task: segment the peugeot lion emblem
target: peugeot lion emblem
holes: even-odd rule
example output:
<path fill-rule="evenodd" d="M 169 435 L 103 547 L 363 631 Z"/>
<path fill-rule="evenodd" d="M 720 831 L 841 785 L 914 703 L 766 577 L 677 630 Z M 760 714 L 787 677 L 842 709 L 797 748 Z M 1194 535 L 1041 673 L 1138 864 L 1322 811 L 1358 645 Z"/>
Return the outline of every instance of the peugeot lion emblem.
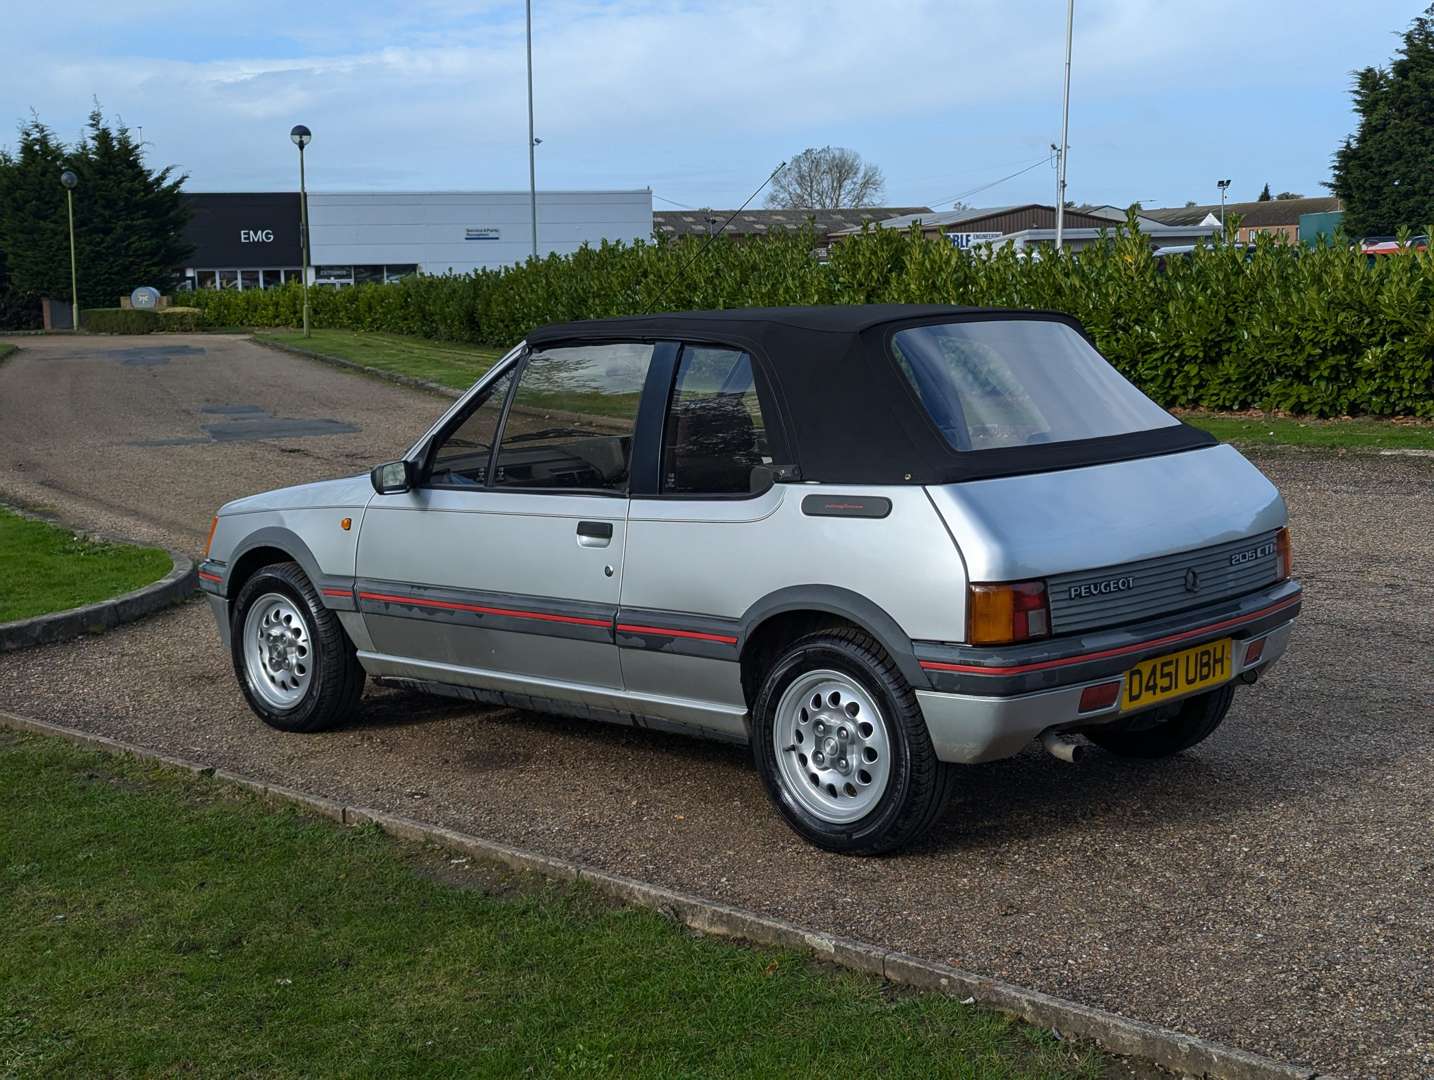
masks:
<path fill-rule="evenodd" d="M 1185 591 L 1192 593 L 1197 592 L 1200 586 L 1200 581 L 1198 573 L 1195 569 L 1191 568 L 1186 571 L 1184 582 Z"/>

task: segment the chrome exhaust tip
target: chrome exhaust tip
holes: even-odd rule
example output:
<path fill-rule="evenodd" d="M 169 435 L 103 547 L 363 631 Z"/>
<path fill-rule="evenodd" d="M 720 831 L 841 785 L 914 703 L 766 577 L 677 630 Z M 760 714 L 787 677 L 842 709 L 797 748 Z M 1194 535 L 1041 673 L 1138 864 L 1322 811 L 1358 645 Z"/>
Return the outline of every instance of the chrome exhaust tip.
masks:
<path fill-rule="evenodd" d="M 1077 763 L 1084 757 L 1086 750 L 1085 745 L 1074 740 L 1062 733 L 1049 729 L 1040 736 L 1041 743 L 1048 753 L 1061 760 L 1073 764 Z"/>

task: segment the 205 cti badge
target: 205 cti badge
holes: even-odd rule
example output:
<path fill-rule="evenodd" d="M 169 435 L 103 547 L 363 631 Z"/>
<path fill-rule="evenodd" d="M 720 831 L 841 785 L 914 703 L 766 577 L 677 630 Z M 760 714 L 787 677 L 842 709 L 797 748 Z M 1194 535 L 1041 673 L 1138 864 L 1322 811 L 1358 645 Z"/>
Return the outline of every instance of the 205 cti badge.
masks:
<path fill-rule="evenodd" d="M 964 765 L 1012 756 L 1034 741 L 1070 761 L 1090 742 L 1120 756 L 1156 759 L 1197 745 L 1223 722 L 1238 685 L 1252 682 L 1284 654 L 1300 604 L 1282 498 L 1242 455 L 1158 408 L 1103 360 L 1076 321 L 1058 314 L 927 307 L 853 307 L 683 313 L 544 326 L 497 364 L 398 459 L 361 476 L 294 487 L 235 501 L 220 509 L 200 574 L 245 697 L 257 716 L 282 731 L 316 732 L 354 717 L 366 680 L 580 717 L 693 733 L 747 744 L 775 807 L 798 833 L 827 850 L 866 853 L 895 849 L 921 835 L 937 819 Z"/>

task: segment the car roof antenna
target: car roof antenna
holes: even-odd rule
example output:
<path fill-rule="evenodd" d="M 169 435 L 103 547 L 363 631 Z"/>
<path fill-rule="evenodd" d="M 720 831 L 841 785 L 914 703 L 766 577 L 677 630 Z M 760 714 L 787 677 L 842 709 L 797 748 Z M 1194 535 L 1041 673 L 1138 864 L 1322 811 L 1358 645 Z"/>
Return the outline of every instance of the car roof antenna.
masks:
<path fill-rule="evenodd" d="M 783 160 L 771 173 L 727 219 L 716 231 L 709 234 L 705 242 L 671 278 L 650 305 L 639 304 L 639 308 L 656 308 L 666 297 L 673 286 L 705 252 L 727 227 L 775 178 L 786 166 L 787 162 Z"/>

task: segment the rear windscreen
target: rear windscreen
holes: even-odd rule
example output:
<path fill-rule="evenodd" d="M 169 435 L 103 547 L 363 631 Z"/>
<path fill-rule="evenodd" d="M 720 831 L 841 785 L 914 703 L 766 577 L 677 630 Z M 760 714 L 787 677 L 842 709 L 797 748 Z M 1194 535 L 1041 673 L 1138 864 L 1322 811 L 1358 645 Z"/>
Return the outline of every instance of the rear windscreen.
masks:
<path fill-rule="evenodd" d="M 934 422 L 953 448 L 964 451 L 1037 445 L 1122 435 L 1180 424 L 1117 372 L 1073 327 L 1060 322 L 1024 318 L 921 325 L 896 332 L 891 339 L 895 358 Z"/>

